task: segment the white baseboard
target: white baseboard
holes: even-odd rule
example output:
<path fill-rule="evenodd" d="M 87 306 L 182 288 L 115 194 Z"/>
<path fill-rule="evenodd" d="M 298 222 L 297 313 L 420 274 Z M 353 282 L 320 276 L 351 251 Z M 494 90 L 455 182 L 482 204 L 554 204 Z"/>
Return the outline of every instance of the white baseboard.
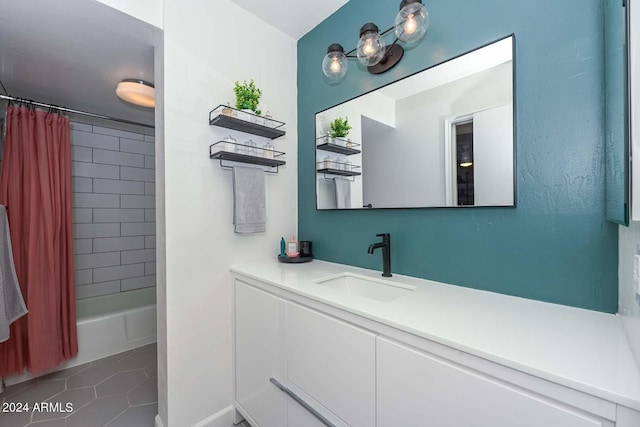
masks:
<path fill-rule="evenodd" d="M 86 363 L 115 354 L 156 342 L 157 327 L 156 322 L 156 305 L 151 305 L 130 310 L 80 320 L 77 324 L 78 343 L 79 347 L 78 355 L 61 365 L 51 372 L 68 368 Z M 5 385 L 11 385 L 26 381 L 34 377 L 29 373 L 5 378 Z"/>
<path fill-rule="evenodd" d="M 234 410 L 233 406 L 228 406 L 228 407 L 204 419 L 193 425 L 193 427 L 229 427 L 233 425 L 233 416 Z"/>
<path fill-rule="evenodd" d="M 233 408 L 234 407 L 230 406 L 196 423 L 191 427 L 231 427 L 233 424 Z M 165 427 L 158 413 L 155 417 L 155 427 Z"/>

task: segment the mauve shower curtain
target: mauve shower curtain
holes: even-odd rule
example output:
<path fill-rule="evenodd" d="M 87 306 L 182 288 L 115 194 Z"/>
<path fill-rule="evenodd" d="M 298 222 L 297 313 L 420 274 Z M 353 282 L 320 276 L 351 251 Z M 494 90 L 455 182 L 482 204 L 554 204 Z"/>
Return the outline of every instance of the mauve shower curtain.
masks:
<path fill-rule="evenodd" d="M 0 344 L 0 377 L 23 372 L 26 367 L 36 374 L 51 368 L 77 354 L 76 310 L 73 250 L 71 192 L 71 155 L 69 119 L 55 114 L 10 105 L 7 111 L 6 134 L 2 173 L 0 177 L 0 203 L 9 207 L 9 220 L 15 266 L 22 293 L 29 312 L 11 325 L 9 340 Z"/>

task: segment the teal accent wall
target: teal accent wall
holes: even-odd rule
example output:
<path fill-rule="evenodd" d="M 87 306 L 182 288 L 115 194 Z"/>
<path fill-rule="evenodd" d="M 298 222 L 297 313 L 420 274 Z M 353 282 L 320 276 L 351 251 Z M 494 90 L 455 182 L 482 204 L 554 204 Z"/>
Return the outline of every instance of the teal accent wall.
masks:
<path fill-rule="evenodd" d="M 352 0 L 302 38 L 298 43 L 299 239 L 313 241 L 314 254 L 318 259 L 381 270 L 381 254 L 367 255 L 367 245 L 377 240 L 375 233 L 389 232 L 392 237 L 392 272 L 516 296 L 613 313 L 617 311 L 617 226 L 605 220 L 604 130 L 604 12 L 601 0 L 482 0 L 425 0 L 432 22 L 423 42 L 406 52 L 402 62 L 384 75 L 369 75 L 356 61 L 350 60 L 347 78 L 340 85 L 328 85 L 323 78 L 320 64 L 329 44 L 339 42 L 348 50 L 355 46 L 360 25 L 373 21 L 383 28 L 392 25 L 399 1 L 378 0 Z M 319 211 L 315 210 L 314 151 L 314 114 L 331 106 L 511 33 L 515 33 L 517 208 L 447 208 L 356 211 Z"/>

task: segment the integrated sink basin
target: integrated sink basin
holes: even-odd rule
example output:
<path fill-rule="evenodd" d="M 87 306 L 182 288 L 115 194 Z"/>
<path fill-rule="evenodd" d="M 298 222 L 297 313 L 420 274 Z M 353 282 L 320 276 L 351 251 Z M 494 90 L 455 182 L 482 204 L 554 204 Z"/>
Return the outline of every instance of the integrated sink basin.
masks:
<path fill-rule="evenodd" d="M 390 281 L 349 273 L 342 273 L 313 281 L 319 285 L 350 294 L 383 302 L 393 300 L 408 295 L 417 288 L 415 286 L 407 285 Z"/>

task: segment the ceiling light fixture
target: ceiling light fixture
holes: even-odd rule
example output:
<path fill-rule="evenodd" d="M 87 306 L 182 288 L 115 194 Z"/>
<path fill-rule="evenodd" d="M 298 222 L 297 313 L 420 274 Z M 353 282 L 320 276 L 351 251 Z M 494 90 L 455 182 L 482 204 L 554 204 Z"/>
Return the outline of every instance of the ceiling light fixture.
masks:
<path fill-rule="evenodd" d="M 459 165 L 464 168 L 469 167 L 473 165 L 473 160 L 471 154 L 467 148 L 464 148 L 460 156 L 460 161 Z"/>
<path fill-rule="evenodd" d="M 379 28 L 373 23 L 367 23 L 361 27 L 357 47 L 345 54 L 342 45 L 335 43 L 330 45 L 323 60 L 322 69 L 323 73 L 330 81 L 339 82 L 347 75 L 347 58 L 357 58 L 367 69 L 371 74 L 379 74 L 387 71 L 397 64 L 404 54 L 404 49 L 398 44 L 399 40 L 409 45 L 415 44 L 424 37 L 429 25 L 429 15 L 421 0 L 402 0 L 400 4 L 400 10 L 395 19 L 395 25 L 380 33 Z M 381 37 L 394 30 L 396 38 L 391 45 L 386 46 Z"/>
<path fill-rule="evenodd" d="M 153 84 L 143 80 L 137 79 L 124 79 L 117 85 L 116 92 L 117 96 L 127 102 L 137 105 L 151 108 L 155 107 L 155 90 Z"/>

